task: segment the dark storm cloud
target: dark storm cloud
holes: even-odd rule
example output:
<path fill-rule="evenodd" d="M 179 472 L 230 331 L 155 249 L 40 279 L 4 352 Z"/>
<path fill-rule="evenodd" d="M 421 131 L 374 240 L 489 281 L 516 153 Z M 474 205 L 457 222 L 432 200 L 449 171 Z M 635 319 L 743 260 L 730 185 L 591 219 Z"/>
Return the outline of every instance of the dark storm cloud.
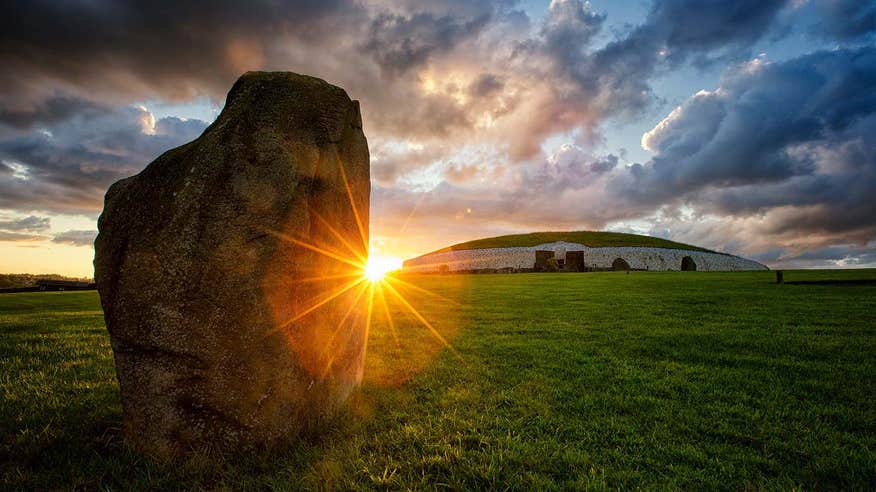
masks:
<path fill-rule="evenodd" d="M 572 64 L 578 62 L 602 27 L 605 16 L 592 11 L 586 3 L 575 0 L 562 0 L 551 3 L 548 14 L 542 27 L 541 32 L 546 50 L 563 63 Z"/>
<path fill-rule="evenodd" d="M 721 0 L 671 0 L 655 2 L 645 24 L 629 37 L 634 40 L 638 38 L 651 39 L 653 45 L 666 51 L 662 56 L 673 64 L 685 61 L 692 56 L 699 57 L 698 63 L 706 62 L 709 56 L 715 54 L 737 57 L 765 35 L 779 11 L 788 4 L 788 0 L 748 0 L 728 2 Z"/>
<path fill-rule="evenodd" d="M 108 184 L 136 172 L 165 150 L 191 140 L 203 131 L 204 122 L 166 117 L 153 122 L 151 114 L 129 104 L 149 100 L 182 102 L 203 94 L 219 105 L 232 81 L 249 68 L 308 72 L 344 87 L 352 97 L 360 99 L 372 149 L 376 217 L 404 220 L 417 202 L 422 234 L 458 239 L 544 226 L 593 228 L 660 215 L 658 228 L 680 240 L 731 249 L 747 243 L 760 252 L 777 252 L 777 259 L 802 254 L 790 246 L 796 241 L 815 249 L 837 244 L 840 234 L 860 244 L 871 238 L 874 176 L 872 48 L 822 53 L 778 64 L 748 64 L 728 71 L 719 90 L 697 94 L 650 133 L 645 141 L 655 154 L 652 161 L 629 167 L 609 149 L 594 149 L 606 121 L 639 118 L 660 99 L 653 88 L 655 78 L 687 66 L 708 67 L 750 59 L 753 46 L 781 35 L 775 20 L 788 12 L 819 12 L 815 38 L 847 47 L 873 39 L 873 3 L 842 0 L 820 2 L 684 0 L 653 1 L 640 24 L 614 34 L 606 32 L 607 16 L 579 0 L 553 0 L 543 20 L 531 20 L 511 1 L 422 0 L 358 0 L 122 2 L 2 2 L 0 35 L 0 209 L 95 214 Z M 700 227 L 688 227 L 679 210 L 681 204 L 691 207 Z M 552 138 L 565 135 L 578 144 L 558 147 Z M 417 175 L 428 175 L 426 184 L 415 183 Z M 30 233 L 5 228 L 6 235 Z M 424 195 L 410 190 L 435 187 Z"/>
<path fill-rule="evenodd" d="M 345 85 L 352 94 L 372 102 L 368 125 L 387 136 L 447 137 L 454 128 L 470 128 L 471 120 L 449 93 L 422 94 L 416 84 L 416 74 L 405 73 L 473 37 L 490 22 L 495 8 L 489 1 L 477 4 L 439 0 L 392 5 L 371 4 L 369 11 L 354 1 L 246 2 L 116 2 L 105 4 L 58 2 L 5 2 L 0 17 L 0 83 L 4 88 L 0 96 L 0 208 L 50 210 L 60 213 L 92 213 L 98 210 L 106 186 L 121 177 L 135 173 L 161 152 L 195 138 L 205 127 L 200 121 L 163 118 L 146 134 L 141 120 L 152 116 L 125 104 L 152 98 L 182 100 L 203 93 L 220 102 L 231 82 L 244 70 L 252 68 L 290 69 L 314 73 Z M 426 164 L 421 160 L 388 162 L 377 171 L 391 181 L 406 166 Z M 399 80 L 386 80 L 382 68 Z"/>
<path fill-rule="evenodd" d="M 847 41 L 859 38 L 873 38 L 876 33 L 876 3 L 863 0 L 823 0 L 815 3 L 817 16 L 819 20 L 812 30 L 814 34 L 822 37 Z"/>
<path fill-rule="evenodd" d="M 62 87 L 101 92 L 102 97 L 157 95 L 182 99 L 197 94 L 208 94 L 220 97 L 236 77 L 270 49 L 276 39 L 321 36 L 336 32 L 332 27 L 361 11 L 352 1 L 341 0 L 251 1 L 197 1 L 180 2 L 159 0 L 148 2 L 126 1 L 102 2 L 31 1 L 3 2 L 0 24 L 0 55 L 4 68 L 0 79 L 6 95 L 40 95 L 46 83 L 59 83 Z"/>
<path fill-rule="evenodd" d="M 782 266 L 827 264 L 850 265 L 868 264 L 876 231 L 876 140 L 876 47 L 818 52 L 774 64 L 761 58 L 727 69 L 718 89 L 696 93 L 643 137 L 643 142 L 656 156 L 644 165 L 622 166 L 615 155 L 600 156 L 573 145 L 564 145 L 548 157 L 525 162 L 514 173 L 488 185 L 493 192 L 456 178 L 456 167 L 446 181 L 425 195 L 405 196 L 380 190 L 376 193 L 382 207 L 402 209 L 407 203 L 418 202 L 417 216 L 432 224 L 453 219 L 452 228 L 476 217 L 482 224 L 505 225 L 503 232 L 536 227 L 591 228 L 644 219 L 653 225 L 651 233 L 723 251 L 753 255 Z M 806 251 L 822 251 L 824 258 L 804 257 Z"/>
<path fill-rule="evenodd" d="M 643 138 L 643 144 L 656 153 L 653 160 L 614 180 L 615 192 L 656 206 L 679 199 L 695 205 L 701 212 L 727 216 L 765 216 L 762 231 L 774 235 L 824 234 L 826 241 L 842 233 L 847 240 L 862 243 L 876 236 L 876 193 L 876 144 L 871 136 L 876 134 L 876 47 L 819 52 L 776 64 L 758 60 L 740 66 L 726 74 L 719 89 L 694 95 Z"/>
<path fill-rule="evenodd" d="M 97 230 L 70 230 L 55 235 L 52 239 L 52 242 L 76 246 L 92 246 L 97 235 Z"/>
<path fill-rule="evenodd" d="M 858 267 L 873 267 L 876 263 L 876 247 L 859 247 L 844 245 L 842 246 L 830 246 L 816 249 L 797 254 L 787 254 L 783 250 L 776 252 L 767 260 L 778 267 L 785 268 L 815 268 L 827 266 Z"/>
<path fill-rule="evenodd" d="M 813 260 L 840 260 L 845 262 L 850 265 L 871 265 L 876 264 L 876 247 L 864 247 L 858 248 L 854 247 L 842 246 L 840 247 L 831 247 L 804 253 L 795 257 L 789 257 L 788 260 L 802 259 Z"/>
<path fill-rule="evenodd" d="M 41 130 L 23 134 L 13 133 L 0 137 L 0 161 L 15 172 L 0 174 L 0 209 L 41 210 L 62 213 L 95 213 L 100 210 L 103 195 L 109 184 L 123 177 L 136 173 L 162 152 L 191 140 L 201 133 L 206 126 L 203 121 L 166 118 L 153 123 L 152 114 L 143 109 L 134 107 L 116 108 L 85 104 L 90 111 L 79 113 L 65 120 L 39 126 Z"/>
<path fill-rule="evenodd" d="M 78 115 L 81 116 L 103 112 L 104 108 L 90 101 L 81 98 L 58 95 L 53 95 L 46 99 L 37 102 L 30 108 L 17 110 L 0 107 L 0 129 L 4 125 L 21 130 L 31 129 L 36 124 L 53 124 Z"/>
<path fill-rule="evenodd" d="M 786 0 L 749 0 L 729 2 L 721 0 L 669 0 L 654 3 L 644 23 L 636 28 L 625 38 L 611 43 L 578 66 L 573 67 L 575 76 L 584 87 L 599 87 L 604 91 L 613 93 L 612 103 L 635 109 L 649 103 L 645 98 L 649 93 L 648 80 L 657 69 L 673 68 L 695 57 L 700 64 L 712 57 L 744 57 L 749 47 L 765 35 L 777 13 L 787 4 Z"/>
<path fill-rule="evenodd" d="M 633 29 L 625 36 L 598 47 L 593 46 L 594 38 L 601 28 L 605 17 L 592 12 L 588 3 L 579 0 L 554 0 L 551 5 L 538 39 L 520 43 L 516 55 L 528 58 L 546 58 L 552 67 L 548 76 L 554 85 L 552 102 L 543 105 L 542 113 L 530 119 L 523 138 L 512 147 L 512 157 L 527 159 L 538 153 L 540 142 L 548 135 L 580 126 L 594 138 L 604 120 L 614 117 L 629 118 L 639 114 L 651 105 L 655 99 L 650 80 L 656 75 L 690 61 L 702 66 L 723 59 L 740 59 L 747 55 L 750 47 L 767 33 L 775 16 L 787 4 L 786 0 L 751 0 L 736 2 L 726 2 L 722 0 L 675 0 L 655 2 L 643 23 Z"/>
<path fill-rule="evenodd" d="M 497 92 L 502 90 L 504 86 L 504 82 L 496 75 L 491 73 L 483 73 L 477 77 L 474 81 L 469 84 L 467 91 L 472 97 L 484 97 L 492 95 Z"/>
<path fill-rule="evenodd" d="M 476 113 L 510 119 L 516 110 L 529 112 L 527 125 L 517 134 L 504 136 L 513 141 L 512 158 L 530 158 L 537 152 L 540 139 L 580 126 L 594 132 L 604 118 L 638 111 L 652 99 L 648 79 L 663 60 L 658 52 L 668 47 L 666 58 L 680 62 L 693 53 L 703 54 L 733 46 L 745 47 L 759 37 L 778 5 L 772 1 L 734 3 L 691 1 L 656 2 L 644 24 L 625 37 L 596 50 L 592 44 L 606 18 L 578 0 L 554 0 L 541 28 L 530 31 L 527 17 L 510 2 L 467 2 L 443 0 L 357 3 L 352 0 L 306 1 L 206 2 L 7 2 L 0 17 L 0 81 L 5 89 L 0 97 L 0 120 L 19 126 L 63 117 L 76 109 L 70 106 L 97 95 L 104 102 L 126 103 L 153 98 L 181 100 L 205 93 L 219 103 L 231 82 L 245 69 L 289 69 L 314 73 L 344 86 L 369 109 L 369 126 L 386 135 L 421 138 L 459 137 L 474 128 Z M 464 104 L 452 94 L 419 91 L 417 69 L 436 62 L 445 66 L 485 64 L 482 80 L 470 80 L 472 90 L 495 97 L 491 108 L 477 102 Z M 505 86 L 512 87 L 519 100 L 530 99 L 535 111 L 499 94 Z M 58 92 L 80 96 L 65 100 L 55 98 Z M 551 88 L 536 87 L 549 79 Z M 553 65 L 553 71 L 542 72 L 544 65 Z M 546 89 L 553 95 L 537 94 Z"/>
<path fill-rule="evenodd" d="M 448 51 L 461 41 L 478 33 L 490 21 L 490 13 L 485 13 L 471 19 L 448 16 L 437 17 L 429 12 L 421 12 L 408 16 L 389 13 L 381 13 L 371 21 L 367 40 L 361 45 L 361 50 L 374 58 L 386 75 L 396 76 L 425 63 L 431 55 Z"/>
<path fill-rule="evenodd" d="M 672 193 L 685 192 L 708 185 L 728 186 L 780 181 L 796 176 L 814 174 L 817 167 L 816 156 L 796 146 L 804 144 L 825 145 L 831 148 L 856 137 L 865 128 L 857 129 L 855 125 L 872 126 L 866 118 L 876 111 L 876 48 L 816 53 L 781 63 L 769 63 L 759 60 L 741 66 L 727 75 L 717 91 L 697 93 L 644 137 L 643 144 L 656 153 L 643 177 L 652 189 L 671 189 Z M 848 166 L 859 167 L 864 164 L 849 162 Z M 868 159 L 865 154 L 855 158 Z"/>

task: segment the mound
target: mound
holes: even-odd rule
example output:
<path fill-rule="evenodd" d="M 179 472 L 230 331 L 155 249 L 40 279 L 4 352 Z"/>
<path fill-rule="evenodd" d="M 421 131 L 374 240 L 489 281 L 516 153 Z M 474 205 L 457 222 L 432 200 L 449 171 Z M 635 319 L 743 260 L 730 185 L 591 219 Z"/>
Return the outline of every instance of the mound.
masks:
<path fill-rule="evenodd" d="M 714 253 L 714 251 L 699 247 L 655 237 L 627 233 L 592 231 L 563 231 L 558 232 L 539 232 L 523 234 L 508 235 L 474 240 L 460 243 L 440 249 L 429 254 L 434 254 L 452 251 L 497 248 L 531 247 L 543 244 L 557 242 L 563 242 L 581 244 L 592 248 L 609 247 L 641 247 L 679 249 Z"/>
<path fill-rule="evenodd" d="M 625 233 L 589 231 L 572 231 L 568 232 L 541 232 L 494 237 L 459 243 L 404 262 L 404 271 L 422 273 L 556 271 L 634 270 L 697 270 L 712 271 L 763 270 L 765 266 L 753 261 L 691 245 L 654 237 Z"/>

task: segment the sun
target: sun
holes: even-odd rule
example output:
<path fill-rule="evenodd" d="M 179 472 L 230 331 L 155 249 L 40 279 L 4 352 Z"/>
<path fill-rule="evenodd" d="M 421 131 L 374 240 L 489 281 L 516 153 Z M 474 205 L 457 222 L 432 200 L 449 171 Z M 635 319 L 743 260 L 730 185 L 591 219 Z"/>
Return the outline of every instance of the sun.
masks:
<path fill-rule="evenodd" d="M 397 270 L 402 269 L 402 260 L 396 257 L 378 256 L 369 256 L 364 269 L 364 275 L 369 281 L 374 282 L 382 281 L 387 273 Z"/>

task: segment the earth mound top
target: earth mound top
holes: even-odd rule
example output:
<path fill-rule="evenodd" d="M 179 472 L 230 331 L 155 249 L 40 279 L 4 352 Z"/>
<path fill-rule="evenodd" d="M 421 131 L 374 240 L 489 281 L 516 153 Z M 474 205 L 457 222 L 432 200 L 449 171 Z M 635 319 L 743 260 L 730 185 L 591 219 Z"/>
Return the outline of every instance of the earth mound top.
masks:
<path fill-rule="evenodd" d="M 427 254 L 432 254 L 453 251 L 495 248 L 530 247 L 553 242 L 564 242 L 580 244 L 593 248 L 602 247 L 645 247 L 688 250 L 714 253 L 714 251 L 699 247 L 656 237 L 628 233 L 597 231 L 555 231 L 553 232 L 538 232 L 508 235 L 479 239 L 455 244 Z"/>
<path fill-rule="evenodd" d="M 403 270 L 412 273 L 505 273 L 554 271 L 573 272 L 612 270 L 646 270 L 719 271 L 764 270 L 766 266 L 751 260 L 661 238 L 627 233 L 590 231 L 559 231 L 509 235 L 474 240 L 455 244 L 403 262 Z"/>

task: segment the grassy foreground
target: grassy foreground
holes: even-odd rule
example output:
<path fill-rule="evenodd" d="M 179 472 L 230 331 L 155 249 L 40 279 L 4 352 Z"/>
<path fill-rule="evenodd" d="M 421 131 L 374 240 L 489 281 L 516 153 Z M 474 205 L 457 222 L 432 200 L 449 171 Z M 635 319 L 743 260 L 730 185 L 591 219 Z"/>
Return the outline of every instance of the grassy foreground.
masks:
<path fill-rule="evenodd" d="M 571 274 L 469 275 L 406 277 L 409 281 L 449 299 L 438 298 L 398 282 L 396 286 L 450 341 L 457 355 L 441 347 L 401 304 L 390 302 L 393 324 L 376 310 L 364 386 L 344 415 L 319 438 L 311 437 L 285 450 L 248 450 L 235 457 L 201 456 L 169 464 L 153 463 L 128 451 L 119 435 L 121 414 L 108 339 L 95 292 L 8 294 L 0 297 L 0 489 L 112 488 L 347 489 L 371 488 L 542 489 L 662 488 L 709 489 L 871 488 L 876 476 L 876 285 L 775 285 L 773 273 L 608 272 Z M 876 278 L 875 271 L 786 272 L 786 280 Z"/>

